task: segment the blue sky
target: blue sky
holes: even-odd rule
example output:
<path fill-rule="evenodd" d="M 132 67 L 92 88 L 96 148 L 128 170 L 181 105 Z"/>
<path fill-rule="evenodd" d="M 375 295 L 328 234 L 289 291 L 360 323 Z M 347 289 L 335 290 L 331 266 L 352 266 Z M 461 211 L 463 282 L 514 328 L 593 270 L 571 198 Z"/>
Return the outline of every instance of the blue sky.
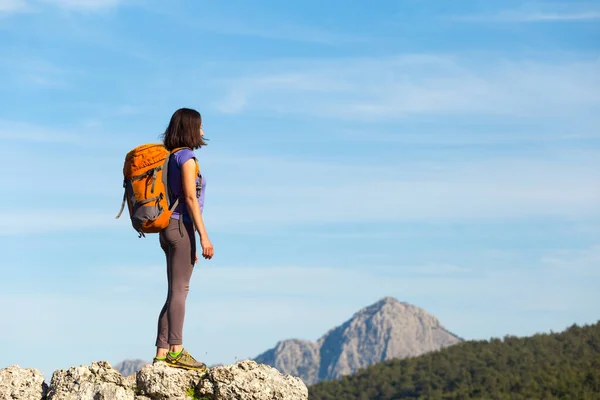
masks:
<path fill-rule="evenodd" d="M 157 139 L 178 107 L 194 107 L 202 113 L 209 145 L 198 152 L 207 185 L 205 220 L 216 251 L 215 259 L 198 263 L 191 282 L 184 333 L 185 347 L 208 363 L 228 363 L 255 356 L 285 338 L 316 339 L 363 307 L 389 295 L 421 307 L 438 317 L 447 328 L 470 340 L 562 330 L 573 323 L 593 323 L 600 319 L 600 129 L 600 1 L 352 1 L 280 1 L 0 0 L 0 144 L 6 167 L 0 224 L 2 263 L 0 338 L 5 345 L 0 364 L 39 368 L 49 380 L 52 370 L 95 361 L 153 357 L 156 319 L 167 292 L 164 259 L 155 235 L 139 240 L 126 218 L 114 220 L 120 204 L 123 159 L 128 149 Z"/>

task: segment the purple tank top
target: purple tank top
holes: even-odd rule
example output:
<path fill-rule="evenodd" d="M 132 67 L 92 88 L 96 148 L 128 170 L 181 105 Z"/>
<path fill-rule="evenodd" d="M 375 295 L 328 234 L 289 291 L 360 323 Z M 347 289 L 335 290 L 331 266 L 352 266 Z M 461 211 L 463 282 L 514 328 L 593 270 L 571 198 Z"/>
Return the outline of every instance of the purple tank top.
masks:
<path fill-rule="evenodd" d="M 194 152 L 189 149 L 182 149 L 173 154 L 170 158 L 168 168 L 168 179 L 170 191 L 170 197 L 172 201 L 182 195 L 182 183 L 181 168 L 184 163 L 193 158 L 196 159 Z M 178 206 L 174 209 L 171 219 L 179 219 L 182 214 L 185 221 L 192 222 L 185 203 L 181 198 Z M 206 180 L 202 175 L 202 182 L 200 196 L 198 200 L 200 206 L 201 212 L 203 212 L 204 198 L 205 194 Z M 196 178 L 197 184 L 200 178 Z"/>

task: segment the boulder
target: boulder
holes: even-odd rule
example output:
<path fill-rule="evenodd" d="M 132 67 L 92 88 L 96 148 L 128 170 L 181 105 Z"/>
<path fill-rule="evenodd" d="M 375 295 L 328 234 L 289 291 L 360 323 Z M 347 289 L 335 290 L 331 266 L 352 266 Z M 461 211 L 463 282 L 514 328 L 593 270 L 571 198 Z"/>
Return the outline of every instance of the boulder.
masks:
<path fill-rule="evenodd" d="M 12 365 L 7 368 L 0 370 L 0 400 L 41 400 L 45 399 L 48 388 L 43 376 L 39 370 L 29 368 L 25 369 L 21 368 L 17 365 Z"/>
<path fill-rule="evenodd" d="M 98 362 L 93 362 L 91 366 L 86 366 L 72 367 L 66 370 L 58 370 L 53 373 L 46 400 L 135 400 L 135 388 L 133 380 L 124 377 L 106 361 L 100 361 Z"/>

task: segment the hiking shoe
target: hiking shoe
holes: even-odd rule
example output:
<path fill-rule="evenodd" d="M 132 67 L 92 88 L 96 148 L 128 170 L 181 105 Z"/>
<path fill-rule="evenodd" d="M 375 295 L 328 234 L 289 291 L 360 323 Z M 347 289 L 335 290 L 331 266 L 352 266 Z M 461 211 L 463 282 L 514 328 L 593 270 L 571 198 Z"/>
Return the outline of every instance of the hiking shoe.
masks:
<path fill-rule="evenodd" d="M 154 365 L 159 362 L 166 362 L 166 359 L 157 359 L 155 356 L 152 361 L 152 365 Z"/>
<path fill-rule="evenodd" d="M 179 368 L 190 370 L 206 372 L 207 368 L 205 364 L 194 359 L 194 358 L 187 350 L 183 349 L 177 357 L 173 357 L 168 353 L 165 361 L 169 366 Z"/>

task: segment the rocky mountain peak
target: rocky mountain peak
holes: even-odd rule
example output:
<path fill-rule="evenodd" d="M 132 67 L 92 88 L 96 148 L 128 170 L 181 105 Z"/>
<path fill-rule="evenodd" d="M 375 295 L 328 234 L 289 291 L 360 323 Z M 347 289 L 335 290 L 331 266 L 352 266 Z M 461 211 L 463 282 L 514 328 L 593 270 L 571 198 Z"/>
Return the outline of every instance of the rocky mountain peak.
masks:
<path fill-rule="evenodd" d="M 323 380 L 333 379 L 353 373 L 366 366 L 393 358 L 403 358 L 416 356 L 458 343 L 462 340 L 446 330 L 437 318 L 420 308 L 392 297 L 386 297 L 356 312 L 349 320 L 329 331 L 316 342 L 295 339 L 277 343 L 276 347 L 258 356 L 257 361 L 273 366 L 282 372 L 301 377 L 308 384 L 313 384 Z"/>
<path fill-rule="evenodd" d="M 367 306 L 355 313 L 352 319 L 370 318 L 375 316 L 377 314 L 383 314 L 388 318 L 393 318 L 404 315 L 406 316 L 410 315 L 418 318 L 422 318 L 433 324 L 440 325 L 438 319 L 423 309 L 406 302 L 402 302 L 395 298 L 387 296 L 383 298 L 371 305 Z"/>

